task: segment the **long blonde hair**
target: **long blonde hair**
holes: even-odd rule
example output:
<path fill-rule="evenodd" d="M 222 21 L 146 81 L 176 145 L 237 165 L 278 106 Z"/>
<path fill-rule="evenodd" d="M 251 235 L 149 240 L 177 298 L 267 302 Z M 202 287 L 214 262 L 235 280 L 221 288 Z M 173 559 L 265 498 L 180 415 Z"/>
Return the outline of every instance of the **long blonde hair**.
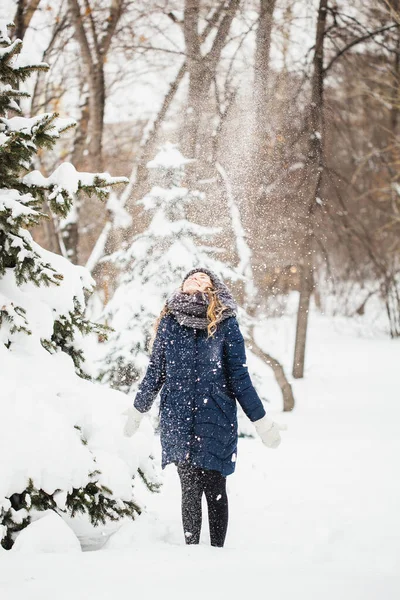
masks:
<path fill-rule="evenodd" d="M 207 317 L 208 321 L 207 330 L 208 334 L 207 339 L 213 336 L 217 328 L 217 324 L 219 321 L 222 314 L 228 307 L 222 303 L 213 285 L 211 283 L 211 287 L 206 287 L 205 292 L 209 299 L 207 310 Z M 166 303 L 165 303 L 157 319 L 154 324 L 151 338 L 149 346 L 150 352 L 161 320 L 165 315 L 171 313 Z M 178 289 L 183 292 L 183 282 Z"/>

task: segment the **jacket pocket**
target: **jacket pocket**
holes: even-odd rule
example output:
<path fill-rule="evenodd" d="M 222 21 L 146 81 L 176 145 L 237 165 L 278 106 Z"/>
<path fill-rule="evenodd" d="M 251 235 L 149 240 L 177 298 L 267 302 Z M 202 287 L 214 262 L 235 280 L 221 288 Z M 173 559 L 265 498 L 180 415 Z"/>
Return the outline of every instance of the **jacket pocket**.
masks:
<path fill-rule="evenodd" d="M 169 389 L 165 389 L 163 388 L 160 394 L 160 398 L 159 413 L 158 412 L 159 417 L 160 417 L 162 409 L 165 403 L 167 397 L 169 393 Z"/>
<path fill-rule="evenodd" d="M 234 405 L 235 403 L 235 399 L 233 396 L 229 395 L 227 391 L 226 391 L 220 386 L 214 382 L 212 384 L 212 391 L 219 395 L 229 404 L 233 403 Z"/>
<path fill-rule="evenodd" d="M 236 408 L 236 402 L 234 398 L 228 395 L 228 393 L 224 391 L 215 383 L 213 383 L 211 391 L 214 399 L 217 404 L 229 421 L 231 421 Z"/>
<path fill-rule="evenodd" d="M 219 434 L 220 438 L 220 442 L 224 445 L 226 451 L 226 447 L 234 447 L 237 441 L 238 426 L 237 421 L 237 414 L 236 399 L 220 388 L 217 384 L 213 383 L 212 386 L 211 391 L 213 399 L 219 410 L 220 418 L 219 424 L 223 427 Z"/>

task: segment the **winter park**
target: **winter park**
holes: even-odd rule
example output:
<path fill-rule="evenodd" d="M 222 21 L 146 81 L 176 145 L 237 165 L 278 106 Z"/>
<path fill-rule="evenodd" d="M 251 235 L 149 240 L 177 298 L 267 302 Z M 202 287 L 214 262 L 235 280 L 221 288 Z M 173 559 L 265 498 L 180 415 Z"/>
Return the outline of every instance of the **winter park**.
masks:
<path fill-rule="evenodd" d="M 202 599 L 259 597 L 280 600 L 398 600 L 400 590 L 400 0 L 2 0 L 0 14 L 0 600 L 101 600 L 133 598 Z"/>

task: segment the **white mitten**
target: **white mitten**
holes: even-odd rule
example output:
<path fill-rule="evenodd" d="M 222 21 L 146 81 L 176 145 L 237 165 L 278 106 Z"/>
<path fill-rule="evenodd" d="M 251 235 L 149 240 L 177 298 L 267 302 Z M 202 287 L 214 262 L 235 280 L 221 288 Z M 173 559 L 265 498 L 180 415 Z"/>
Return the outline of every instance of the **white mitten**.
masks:
<path fill-rule="evenodd" d="M 273 421 L 266 415 L 253 423 L 255 427 L 259 436 L 264 444 L 265 445 L 270 448 L 277 448 L 281 441 L 279 430 L 283 430 L 287 429 L 287 425 L 281 425 Z"/>
<path fill-rule="evenodd" d="M 128 417 L 124 427 L 124 436 L 130 437 L 136 432 L 140 425 L 141 421 L 143 417 L 143 413 L 139 411 L 133 406 L 122 413 Z"/>

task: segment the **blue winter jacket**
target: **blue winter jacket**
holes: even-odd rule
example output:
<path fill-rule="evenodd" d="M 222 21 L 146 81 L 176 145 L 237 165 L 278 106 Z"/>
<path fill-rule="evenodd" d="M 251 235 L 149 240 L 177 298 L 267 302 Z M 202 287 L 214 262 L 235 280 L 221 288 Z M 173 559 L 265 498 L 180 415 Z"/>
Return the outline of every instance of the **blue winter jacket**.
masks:
<path fill-rule="evenodd" d="M 160 438 L 162 449 L 162 469 L 169 463 L 176 463 L 187 460 L 194 465 L 207 469 L 217 470 L 226 476 L 234 472 L 237 453 L 238 432 L 236 399 L 240 404 L 250 421 L 257 421 L 265 415 L 265 409 L 252 383 L 247 367 L 244 341 L 236 316 L 231 316 L 220 322 L 213 337 L 207 339 L 207 330 L 180 325 L 172 314 L 166 314 L 160 321 L 146 373 L 139 386 L 134 405 L 141 412 L 149 411 L 161 387 L 160 406 Z"/>

